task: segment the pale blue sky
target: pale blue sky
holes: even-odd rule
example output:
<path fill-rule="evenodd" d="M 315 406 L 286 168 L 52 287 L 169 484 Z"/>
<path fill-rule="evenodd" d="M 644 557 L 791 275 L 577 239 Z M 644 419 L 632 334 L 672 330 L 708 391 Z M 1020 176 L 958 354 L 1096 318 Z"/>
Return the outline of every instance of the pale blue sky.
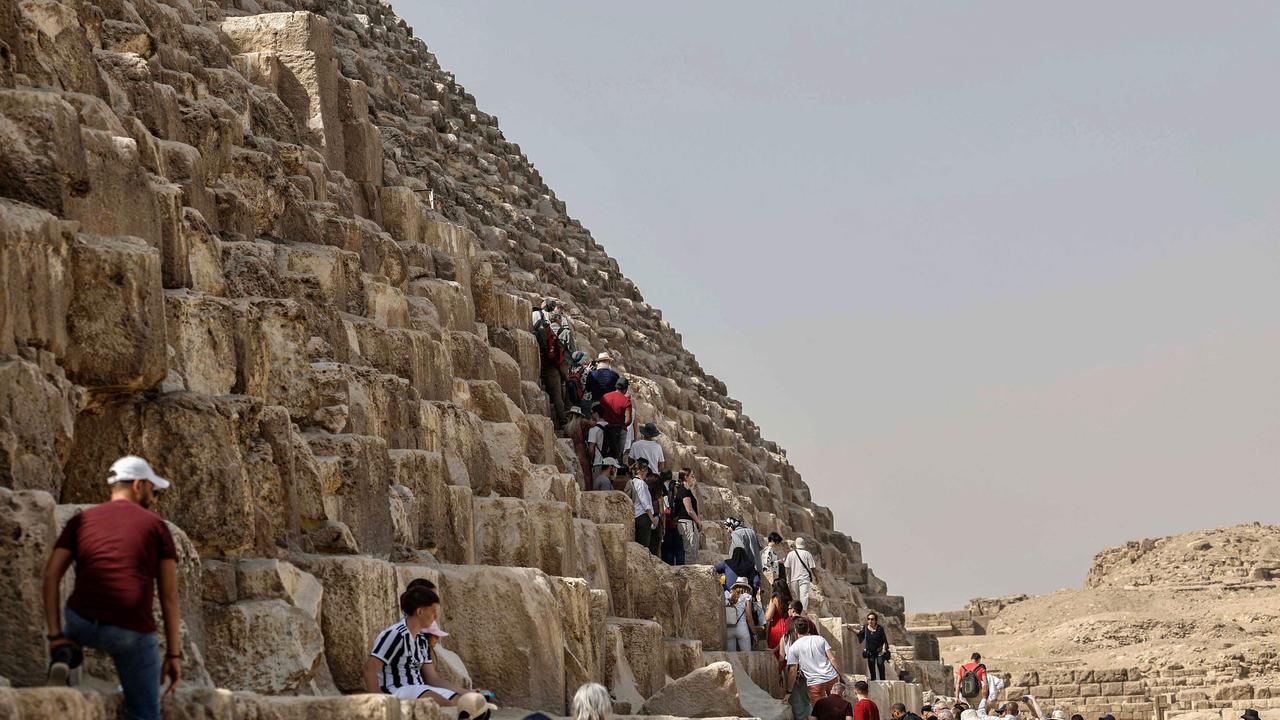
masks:
<path fill-rule="evenodd" d="M 713 372 L 790 458 L 878 572 L 914 611 L 960 607 L 969 597 L 1078 586 L 1095 551 L 1128 539 L 1246 521 L 1280 521 L 1280 3 L 1185 3 L 657 2 L 627 3 L 401 0 L 395 8 L 537 166 L 544 177 Z"/>

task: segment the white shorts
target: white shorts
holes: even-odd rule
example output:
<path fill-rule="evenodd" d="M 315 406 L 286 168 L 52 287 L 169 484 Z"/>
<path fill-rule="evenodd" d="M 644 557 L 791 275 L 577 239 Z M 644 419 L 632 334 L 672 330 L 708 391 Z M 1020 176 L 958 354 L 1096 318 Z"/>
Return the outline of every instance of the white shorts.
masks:
<path fill-rule="evenodd" d="M 452 699 L 457 693 L 451 690 L 423 684 L 424 685 L 411 685 L 395 688 L 389 693 L 400 699 L 417 699 L 427 692 L 433 693 L 447 700 Z"/>

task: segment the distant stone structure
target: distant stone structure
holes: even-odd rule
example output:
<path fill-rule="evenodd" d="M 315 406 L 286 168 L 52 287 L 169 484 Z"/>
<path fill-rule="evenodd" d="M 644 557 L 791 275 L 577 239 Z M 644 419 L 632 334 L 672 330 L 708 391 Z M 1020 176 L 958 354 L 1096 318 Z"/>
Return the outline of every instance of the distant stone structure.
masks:
<path fill-rule="evenodd" d="M 575 452 L 553 432 L 529 323 L 532 306 L 551 295 L 568 305 L 580 349 L 612 352 L 631 382 L 639 421 L 656 423 L 671 466 L 696 468 L 703 518 L 742 517 L 758 531 L 807 538 L 824 571 L 811 604 L 848 670 L 862 667 L 850 624 L 875 609 L 896 649 L 894 671 L 916 679 L 943 676 L 934 644 L 905 632 L 903 598 L 890 594 L 785 457 L 685 348 L 677 334 L 542 180 L 537 170 L 384 2 L 347 0 L 26 0 L 0 3 L 0 559 L 0 675 L 19 688 L 41 683 L 46 659 L 39 576 L 54 537 L 78 506 L 104 500 L 104 471 L 119 454 L 140 453 L 175 483 L 159 506 L 179 542 L 186 676 L 183 693 L 165 702 L 174 716 L 233 718 L 431 718 L 434 705 L 372 696 L 338 697 L 361 689 L 360 669 L 375 633 L 395 619 L 397 594 L 412 578 L 429 577 L 443 588 L 448 673 L 496 690 L 503 705 L 563 713 L 574 689 L 588 680 L 607 684 L 621 709 L 677 708 L 661 694 L 670 681 L 715 688 L 761 718 L 790 712 L 761 689 L 776 683 L 767 653 L 719 656 L 725 619 L 711 563 L 725 556 L 727 532 L 709 522 L 698 565 L 669 568 L 631 541 L 631 505 L 622 493 L 584 493 Z M 114 718 L 113 696 L 64 690 L 0 690 L 0 705 L 23 717 Z M 920 686 L 888 684 L 875 697 L 919 697 Z M 91 656 L 87 670 L 110 689 L 110 664 Z"/>

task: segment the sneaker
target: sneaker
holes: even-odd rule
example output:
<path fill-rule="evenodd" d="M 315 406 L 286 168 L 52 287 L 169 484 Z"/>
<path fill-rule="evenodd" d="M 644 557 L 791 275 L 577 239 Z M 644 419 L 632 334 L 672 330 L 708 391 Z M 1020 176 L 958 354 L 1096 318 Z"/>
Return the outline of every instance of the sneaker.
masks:
<path fill-rule="evenodd" d="M 81 651 L 75 645 L 62 645 L 52 651 L 48 673 L 47 686 L 69 686 L 73 669 L 78 668 L 82 661 Z"/>

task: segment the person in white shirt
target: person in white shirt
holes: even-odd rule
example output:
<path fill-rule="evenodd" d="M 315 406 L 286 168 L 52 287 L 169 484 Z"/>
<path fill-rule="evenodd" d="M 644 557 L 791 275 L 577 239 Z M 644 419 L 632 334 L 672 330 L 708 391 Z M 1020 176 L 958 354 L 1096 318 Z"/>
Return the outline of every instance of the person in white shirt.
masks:
<path fill-rule="evenodd" d="M 804 538 L 797 538 L 795 542 L 795 549 L 787 555 L 784 563 L 790 588 L 794 599 L 801 602 L 806 613 L 808 611 L 810 590 L 812 584 L 817 583 L 816 564 L 813 556 L 806 548 L 807 543 Z"/>
<path fill-rule="evenodd" d="M 593 474 L 599 474 L 606 458 L 603 453 L 605 428 L 609 425 L 601 416 L 601 407 L 598 403 L 592 406 L 591 415 L 591 425 L 587 432 L 586 441 L 588 457 L 591 458 Z"/>
<path fill-rule="evenodd" d="M 788 646 L 785 657 L 788 668 L 788 687 L 794 687 L 797 669 L 805 678 L 811 704 L 815 702 L 830 693 L 830 689 L 844 676 L 833 650 L 827 641 L 817 634 L 811 621 L 805 618 L 800 618 L 794 621 L 798 638 Z"/>
<path fill-rule="evenodd" d="M 630 457 L 634 459 L 643 458 L 648 461 L 649 467 L 652 472 L 663 472 L 666 468 L 665 454 L 662 447 L 655 439 L 660 433 L 655 423 L 646 423 L 639 429 L 644 439 L 634 442 L 631 446 L 629 452 Z"/>
<path fill-rule="evenodd" d="M 634 508 L 634 538 L 636 542 L 647 549 L 649 548 L 651 535 L 657 528 L 657 518 L 647 480 L 649 471 L 646 460 L 637 460 L 635 464 L 635 474 L 628 484 L 628 495 L 632 497 Z"/>

